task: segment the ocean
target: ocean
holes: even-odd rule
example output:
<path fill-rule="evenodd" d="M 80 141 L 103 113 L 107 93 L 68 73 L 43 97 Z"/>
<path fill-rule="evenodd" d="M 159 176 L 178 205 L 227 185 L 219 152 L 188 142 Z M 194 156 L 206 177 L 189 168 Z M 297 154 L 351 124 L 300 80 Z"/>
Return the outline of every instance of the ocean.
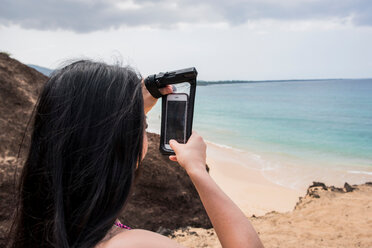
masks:
<path fill-rule="evenodd" d="M 193 129 L 197 131 L 207 140 L 227 149 L 234 149 L 242 153 L 242 157 L 249 156 L 255 158 L 266 178 L 278 184 L 292 188 L 302 189 L 315 180 L 333 184 L 340 185 L 346 181 L 352 184 L 361 183 L 372 180 L 372 79 L 335 80 L 253 82 L 245 83 L 198 86 L 196 92 L 194 123 Z M 148 116 L 149 130 L 159 133 L 160 121 L 160 100 Z"/>

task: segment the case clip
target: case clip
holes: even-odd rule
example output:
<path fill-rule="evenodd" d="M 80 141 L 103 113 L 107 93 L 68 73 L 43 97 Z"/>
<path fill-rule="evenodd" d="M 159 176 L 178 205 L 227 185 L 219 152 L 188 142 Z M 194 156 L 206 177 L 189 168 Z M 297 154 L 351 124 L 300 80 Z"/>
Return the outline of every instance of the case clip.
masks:
<path fill-rule="evenodd" d="M 160 98 L 162 95 L 159 90 L 159 88 L 162 88 L 166 86 L 166 85 L 175 84 L 183 82 L 189 82 L 191 85 L 196 84 L 196 80 L 197 72 L 194 66 L 190 68 L 188 68 L 174 71 L 166 72 L 165 73 L 161 72 L 160 73 L 148 76 L 144 81 L 145 85 L 147 89 L 154 98 Z"/>

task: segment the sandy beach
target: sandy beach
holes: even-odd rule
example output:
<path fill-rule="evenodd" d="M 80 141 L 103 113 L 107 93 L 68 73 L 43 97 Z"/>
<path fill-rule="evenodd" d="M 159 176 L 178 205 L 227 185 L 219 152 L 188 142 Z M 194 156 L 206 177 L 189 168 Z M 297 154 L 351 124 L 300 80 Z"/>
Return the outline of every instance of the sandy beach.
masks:
<path fill-rule="evenodd" d="M 261 217 L 253 218 L 251 216 L 250 220 L 258 233 L 265 247 L 283 247 L 287 248 L 292 247 L 330 247 L 334 248 L 345 247 L 361 247 L 368 248 L 372 247 L 372 239 L 371 235 L 372 225 L 372 183 L 355 186 L 353 192 L 346 192 L 344 188 L 337 188 L 323 186 L 310 188 L 308 194 L 300 200 L 293 211 L 285 213 L 279 213 L 273 212 Z M 217 235 L 213 229 L 193 228 L 183 228 L 174 232 L 171 237 L 180 243 L 187 247 L 204 248 L 204 247 L 215 248 L 221 248 Z"/>
<path fill-rule="evenodd" d="M 284 187 L 269 181 L 262 174 L 258 162 L 253 159 L 246 156 L 242 159 L 242 154 L 236 150 L 222 147 L 207 141 L 207 163 L 210 168 L 210 175 L 222 189 L 239 207 L 247 216 L 259 216 L 272 211 L 283 212 L 292 211 L 300 196 L 302 196 L 306 193 L 299 191 Z"/>
<path fill-rule="evenodd" d="M 372 239 L 370 234 L 372 230 L 372 183 L 360 185 L 349 185 L 339 188 L 318 183 L 311 186 L 306 190 L 296 190 L 284 187 L 267 180 L 260 171 L 259 166 L 253 157 L 245 156 L 238 150 L 222 147 L 207 141 L 207 162 L 210 169 L 210 174 L 227 195 L 235 202 L 251 221 L 259 235 L 265 247 L 372 247 Z M 213 229 L 187 227 L 176 230 L 169 236 L 173 239 L 187 247 L 212 247 L 217 248 L 221 247 L 217 235 Z"/>

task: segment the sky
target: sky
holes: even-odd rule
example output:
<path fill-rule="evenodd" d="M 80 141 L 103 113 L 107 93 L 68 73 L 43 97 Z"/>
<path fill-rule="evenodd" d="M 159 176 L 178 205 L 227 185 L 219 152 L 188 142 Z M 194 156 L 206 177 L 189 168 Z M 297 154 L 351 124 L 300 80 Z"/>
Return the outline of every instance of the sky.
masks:
<path fill-rule="evenodd" d="M 14 58 L 28 64 L 34 64 L 50 68 L 57 68 L 69 61 L 84 58 L 88 58 L 113 64 L 119 62 L 133 66 L 144 76 L 160 72 L 194 66 L 199 72 L 198 78 L 202 80 L 264 80 L 287 79 L 352 78 L 372 78 L 372 0 L 366 0 L 172 0 L 14 0 L 0 0 L 0 51 L 8 52 Z"/>

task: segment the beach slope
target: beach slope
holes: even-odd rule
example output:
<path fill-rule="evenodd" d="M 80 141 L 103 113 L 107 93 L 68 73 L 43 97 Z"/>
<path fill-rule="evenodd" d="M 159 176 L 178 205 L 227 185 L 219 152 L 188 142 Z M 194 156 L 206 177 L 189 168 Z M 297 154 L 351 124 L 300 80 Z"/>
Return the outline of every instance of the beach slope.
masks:
<path fill-rule="evenodd" d="M 372 247 L 372 183 L 365 184 L 351 187 L 347 185 L 343 188 L 328 187 L 322 184 L 317 183 L 309 188 L 306 194 L 297 204 L 293 211 L 285 213 L 272 212 L 260 217 L 250 217 L 251 221 L 258 233 L 265 247 L 287 247 L 285 248 L 297 247 Z M 183 228 L 174 232 L 169 236 L 187 247 L 210 247 L 215 248 L 221 246 L 213 229 L 189 228 Z"/>

